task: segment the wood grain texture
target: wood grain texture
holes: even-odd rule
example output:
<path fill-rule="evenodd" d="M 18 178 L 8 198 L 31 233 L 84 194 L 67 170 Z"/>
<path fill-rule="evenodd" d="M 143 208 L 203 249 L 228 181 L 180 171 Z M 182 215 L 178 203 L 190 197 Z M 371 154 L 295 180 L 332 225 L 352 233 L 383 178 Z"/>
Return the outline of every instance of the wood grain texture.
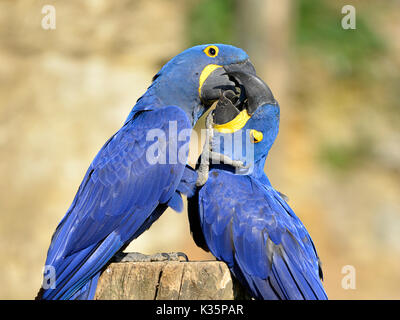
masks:
<path fill-rule="evenodd" d="M 123 262 L 111 263 L 104 271 L 100 277 L 97 288 L 95 299 L 100 300 L 211 300 L 225 300 L 244 299 L 248 298 L 243 288 L 232 278 L 229 270 L 225 263 L 217 261 L 204 261 L 182 262 L 170 261 L 172 262 Z"/>

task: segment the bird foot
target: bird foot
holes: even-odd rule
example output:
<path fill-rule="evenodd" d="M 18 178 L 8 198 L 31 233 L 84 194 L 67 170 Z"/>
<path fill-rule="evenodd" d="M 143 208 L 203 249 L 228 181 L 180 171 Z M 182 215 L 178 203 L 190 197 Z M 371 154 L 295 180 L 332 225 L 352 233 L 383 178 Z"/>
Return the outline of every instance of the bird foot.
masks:
<path fill-rule="evenodd" d="M 150 255 L 148 255 L 136 252 L 127 253 L 123 252 L 119 252 L 113 257 L 113 262 L 151 262 L 174 261 L 189 261 L 189 260 L 186 254 L 181 252 L 162 253 L 158 253 Z M 180 259 L 183 258 L 183 260 Z"/>
<path fill-rule="evenodd" d="M 197 170 L 198 178 L 196 182 L 196 186 L 199 187 L 203 186 L 206 182 L 208 178 L 209 171 L 210 161 L 214 164 L 221 164 L 221 163 L 232 166 L 238 169 L 248 169 L 248 166 L 245 166 L 242 161 L 234 160 L 227 156 L 223 154 L 212 151 L 212 140 L 214 132 L 213 131 L 213 116 L 211 111 L 206 118 L 206 138 L 204 148 L 201 157 L 201 162 Z"/>
<path fill-rule="evenodd" d="M 212 111 L 207 115 L 206 122 L 206 137 L 203 151 L 201 155 L 201 158 L 199 167 L 197 171 L 198 177 L 197 181 L 196 182 L 196 186 L 200 187 L 204 185 L 206 182 L 208 178 L 209 168 L 209 159 L 212 148 L 213 128 L 213 113 Z"/>
<path fill-rule="evenodd" d="M 248 166 L 245 166 L 243 162 L 238 160 L 233 160 L 229 157 L 223 154 L 211 151 L 210 152 L 210 160 L 211 160 L 213 164 L 219 164 L 221 163 L 235 167 L 235 168 L 244 169 L 248 168 Z"/>

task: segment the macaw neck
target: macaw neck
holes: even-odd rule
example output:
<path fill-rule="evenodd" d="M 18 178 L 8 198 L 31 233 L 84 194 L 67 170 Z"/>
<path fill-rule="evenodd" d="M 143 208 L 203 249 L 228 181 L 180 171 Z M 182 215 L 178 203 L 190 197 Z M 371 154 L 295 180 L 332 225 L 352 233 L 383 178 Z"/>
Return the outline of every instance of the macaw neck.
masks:
<path fill-rule="evenodd" d="M 138 100 L 131 112 L 128 118 L 129 120 L 137 111 L 152 110 L 168 106 L 176 106 L 182 109 L 187 115 L 193 127 L 197 121 L 204 113 L 206 109 L 200 102 L 197 91 L 195 94 L 191 94 L 173 86 L 168 86 L 166 82 L 156 79 L 142 96 Z"/>
<path fill-rule="evenodd" d="M 248 175 L 251 177 L 261 182 L 266 185 L 271 185 L 269 180 L 267 176 L 264 171 L 265 163 L 267 155 L 266 155 L 254 163 L 252 172 Z"/>

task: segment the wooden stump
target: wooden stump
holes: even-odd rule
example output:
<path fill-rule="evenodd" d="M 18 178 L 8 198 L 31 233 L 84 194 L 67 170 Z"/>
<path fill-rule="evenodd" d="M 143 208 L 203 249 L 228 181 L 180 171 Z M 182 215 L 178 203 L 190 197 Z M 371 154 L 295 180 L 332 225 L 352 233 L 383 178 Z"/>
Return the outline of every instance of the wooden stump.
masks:
<path fill-rule="evenodd" d="M 215 300 L 219 299 L 223 300 L 246 299 L 247 297 L 243 288 L 231 276 L 229 269 L 225 263 L 217 261 L 195 261 L 191 262 L 119 262 L 110 264 L 100 277 L 97 288 L 95 299 L 100 300 L 125 300 L 129 299 L 138 300 Z"/>

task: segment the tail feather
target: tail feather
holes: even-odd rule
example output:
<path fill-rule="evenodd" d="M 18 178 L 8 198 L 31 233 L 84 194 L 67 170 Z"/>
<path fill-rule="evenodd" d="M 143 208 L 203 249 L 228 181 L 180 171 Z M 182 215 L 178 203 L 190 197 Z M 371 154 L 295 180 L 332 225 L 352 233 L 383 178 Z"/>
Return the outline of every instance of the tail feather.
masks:
<path fill-rule="evenodd" d="M 100 275 L 99 271 L 94 277 L 90 279 L 87 283 L 72 296 L 71 296 L 70 300 L 93 300 L 95 295 L 98 281 Z"/>

